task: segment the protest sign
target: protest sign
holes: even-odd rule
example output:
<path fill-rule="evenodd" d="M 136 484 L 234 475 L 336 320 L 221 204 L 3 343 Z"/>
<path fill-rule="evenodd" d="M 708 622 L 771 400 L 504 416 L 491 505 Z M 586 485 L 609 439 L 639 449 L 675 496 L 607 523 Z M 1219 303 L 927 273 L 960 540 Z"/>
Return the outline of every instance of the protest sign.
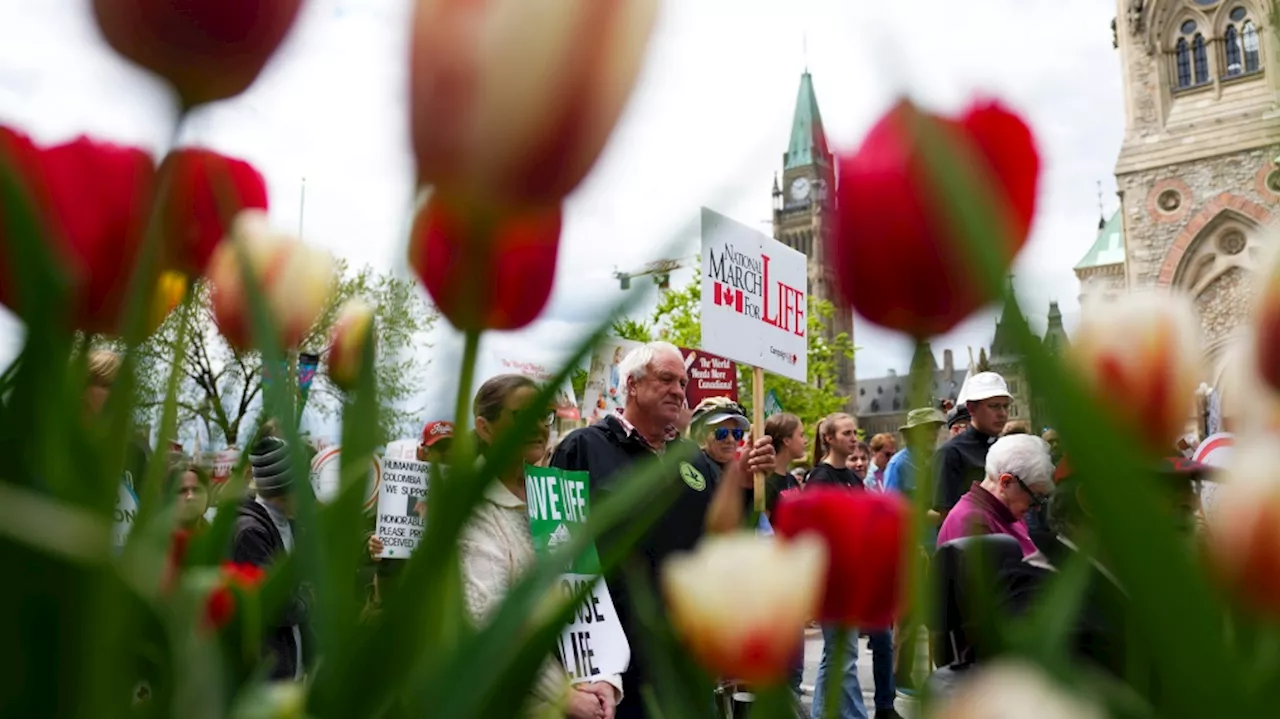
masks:
<path fill-rule="evenodd" d="M 623 358 L 631 351 L 641 345 L 641 343 L 623 339 L 610 338 L 605 340 L 594 350 L 590 363 L 587 382 L 584 389 L 581 410 L 581 416 L 589 423 L 594 423 L 611 414 L 622 414 L 625 402 L 625 380 L 620 373 L 620 365 Z"/>
<path fill-rule="evenodd" d="M 807 261 L 803 254 L 753 229 L 703 207 L 701 220 L 702 238 L 702 290 L 701 313 L 702 345 L 707 351 L 802 382 L 807 381 L 807 306 L 808 286 Z"/>
<path fill-rule="evenodd" d="M 554 378 L 557 368 L 546 363 L 495 354 L 493 356 L 495 365 L 501 370 L 495 374 L 521 374 L 531 378 L 541 384 L 545 384 Z M 580 414 L 575 393 L 570 380 L 566 380 L 558 387 L 554 402 L 554 411 L 557 418 L 567 420 L 579 420 Z"/>
<path fill-rule="evenodd" d="M 338 495 L 340 487 L 340 446 L 335 445 L 318 452 L 312 460 L 310 478 L 316 499 L 322 503 L 332 502 Z M 364 507 L 366 511 L 371 510 L 378 500 L 382 471 L 380 459 L 375 456 L 371 462 L 367 488 L 365 495 Z"/>
<path fill-rule="evenodd" d="M 421 540 L 425 526 L 426 508 L 430 464 L 411 459 L 383 458 L 381 465 L 382 480 L 377 502 L 376 532 L 383 545 L 381 558 L 408 558 Z"/>
<path fill-rule="evenodd" d="M 681 347 L 689 380 L 686 390 L 687 401 L 690 407 L 696 407 L 699 402 L 710 397 L 726 397 L 736 402 L 738 398 L 737 367 L 735 361 L 701 350 Z"/>
<path fill-rule="evenodd" d="M 592 682 L 626 670 L 630 661 L 630 649 L 606 584 L 600 576 L 600 564 L 596 549 L 593 545 L 566 565 L 560 581 L 561 588 L 567 597 L 590 585 L 590 590 L 563 631 L 557 646 L 557 653 L 572 683 Z M 586 472 L 567 472 L 558 469 L 526 466 L 526 489 L 530 528 L 535 550 L 539 556 L 549 555 L 583 529 L 589 510 L 589 480 Z"/>

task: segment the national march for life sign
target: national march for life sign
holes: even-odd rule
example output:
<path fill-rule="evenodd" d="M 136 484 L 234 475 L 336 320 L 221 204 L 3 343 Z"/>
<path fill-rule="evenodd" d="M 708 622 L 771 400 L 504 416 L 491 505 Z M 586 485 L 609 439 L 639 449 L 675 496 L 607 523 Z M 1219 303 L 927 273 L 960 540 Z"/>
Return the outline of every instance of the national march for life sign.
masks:
<path fill-rule="evenodd" d="M 759 232 L 703 207 L 701 216 L 702 248 L 701 269 L 702 279 L 701 322 L 703 347 L 709 352 L 801 382 L 807 381 L 807 300 L 808 290 L 806 258 L 803 254 Z"/>
<path fill-rule="evenodd" d="M 377 503 L 376 533 L 383 545 L 381 558 L 404 559 L 410 556 L 424 534 L 430 464 L 412 459 L 403 459 L 384 457 L 381 466 L 381 483 Z"/>
<path fill-rule="evenodd" d="M 569 596 L 587 586 L 592 588 L 575 612 L 572 620 L 563 630 L 557 648 L 558 657 L 573 683 L 591 682 L 626 670 L 630 661 L 630 649 L 600 569 L 598 553 L 593 545 L 567 565 L 560 581 L 564 595 Z M 526 466 L 526 489 L 530 528 L 536 554 L 542 557 L 552 554 L 584 527 L 589 511 L 589 481 L 587 472 L 568 472 L 553 468 Z"/>

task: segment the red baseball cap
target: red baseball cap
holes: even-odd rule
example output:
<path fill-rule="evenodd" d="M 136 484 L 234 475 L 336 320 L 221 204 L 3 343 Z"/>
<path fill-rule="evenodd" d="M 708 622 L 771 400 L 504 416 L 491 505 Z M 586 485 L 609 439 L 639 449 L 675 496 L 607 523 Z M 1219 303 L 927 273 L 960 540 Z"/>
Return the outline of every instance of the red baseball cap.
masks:
<path fill-rule="evenodd" d="M 454 430 L 454 426 L 452 422 L 444 421 L 434 421 L 426 424 L 423 429 L 421 437 L 420 445 L 424 447 L 429 447 L 442 440 L 452 439 Z"/>

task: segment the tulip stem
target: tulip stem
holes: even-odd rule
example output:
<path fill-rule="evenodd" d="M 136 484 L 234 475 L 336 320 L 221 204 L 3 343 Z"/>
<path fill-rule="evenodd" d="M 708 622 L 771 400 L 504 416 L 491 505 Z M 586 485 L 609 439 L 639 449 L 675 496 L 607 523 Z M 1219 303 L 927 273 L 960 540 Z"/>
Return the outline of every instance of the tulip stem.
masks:
<path fill-rule="evenodd" d="M 822 715 L 823 719 L 836 719 L 839 715 L 839 710 L 843 702 L 842 689 L 844 674 L 843 668 L 850 630 L 844 623 L 836 625 L 835 632 L 831 637 L 834 647 L 824 647 L 824 652 L 828 654 L 827 671 L 824 678 Z"/>
<path fill-rule="evenodd" d="M 470 455 L 473 450 L 471 436 L 472 432 L 462 431 L 470 405 L 477 361 L 480 336 L 480 330 L 469 329 L 465 333 L 464 347 L 455 410 L 455 427 L 460 429 L 455 432 L 453 443 L 454 457 L 465 462 L 471 459 Z"/>

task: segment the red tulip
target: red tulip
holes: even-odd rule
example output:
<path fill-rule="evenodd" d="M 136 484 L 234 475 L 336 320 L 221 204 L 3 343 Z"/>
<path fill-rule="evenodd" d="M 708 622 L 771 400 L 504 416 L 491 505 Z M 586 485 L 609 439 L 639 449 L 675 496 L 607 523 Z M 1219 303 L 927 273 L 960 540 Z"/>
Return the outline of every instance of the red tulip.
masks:
<path fill-rule="evenodd" d="M 657 0 L 503 0 L 416 0 L 411 32 L 410 123 L 420 183 L 450 187 L 509 202 L 542 204 L 557 202 L 575 188 L 593 166 L 620 115 L 638 75 L 657 8 Z"/>
<path fill-rule="evenodd" d="M 180 148 L 169 153 L 160 167 L 160 189 L 167 194 L 158 200 L 162 205 L 164 221 L 164 247 L 168 257 L 165 265 L 197 277 L 205 272 L 216 247 L 229 232 L 231 221 L 242 209 L 268 209 L 266 182 L 253 165 L 201 148 Z"/>
<path fill-rule="evenodd" d="M 106 40 L 120 55 L 162 76 L 171 83 L 187 107 L 238 95 L 251 85 L 292 26 L 303 0 L 93 0 L 93 8 L 96 20 Z"/>
<path fill-rule="evenodd" d="M 995 216 L 1002 226 L 990 228 L 990 237 L 980 241 L 1000 243 L 999 254 L 1007 267 L 1025 242 L 1035 210 L 1039 159 L 1032 133 L 1023 121 L 996 102 L 975 103 L 956 120 L 927 114 L 905 101 L 898 104 L 874 126 L 857 152 L 838 157 L 837 231 L 827 236 L 827 252 L 842 298 L 870 322 L 923 338 L 947 332 L 983 305 L 998 298 L 1000 287 L 978 284 L 967 268 L 973 264 L 955 221 L 947 213 L 927 164 L 931 161 L 921 141 L 921 130 L 934 130 L 959 156 L 964 184 L 989 191 Z M 867 269 L 892 267 L 893 273 Z"/>
<path fill-rule="evenodd" d="M 11 130 L 0 128 L 0 161 L 26 191 L 25 199 L 31 204 L 36 219 L 41 222 L 45 244 L 52 249 L 71 286 L 71 315 L 75 327 L 91 332 L 115 332 L 144 232 L 155 176 L 152 159 L 142 150 L 98 142 L 84 137 L 45 149 L 35 148 L 30 140 Z M 12 257 L 13 227 L 6 226 L 0 236 L 0 273 L 0 302 L 22 314 L 13 277 L 8 276 L 16 258 Z"/>
<path fill-rule="evenodd" d="M 779 502 L 772 525 L 778 535 L 790 538 L 813 532 L 825 541 L 830 558 L 820 619 L 852 626 L 872 628 L 890 626 L 903 605 L 908 574 L 906 552 L 910 526 L 910 509 L 902 498 L 893 494 L 879 494 L 834 488 L 816 487 Z"/>
<path fill-rule="evenodd" d="M 475 204 L 435 192 L 416 217 L 411 236 L 410 263 L 442 314 L 456 327 L 463 330 L 516 329 L 528 325 L 542 312 L 549 298 L 554 279 L 561 225 L 561 212 L 558 206 L 509 210 Z"/>
<path fill-rule="evenodd" d="M 205 604 L 205 619 L 208 626 L 213 629 L 219 629 L 225 626 L 233 617 L 236 605 L 236 591 L 243 592 L 255 591 L 265 576 L 265 571 L 259 567 L 249 564 L 230 562 L 223 562 L 220 568 L 221 576 L 218 583 L 207 596 Z"/>

